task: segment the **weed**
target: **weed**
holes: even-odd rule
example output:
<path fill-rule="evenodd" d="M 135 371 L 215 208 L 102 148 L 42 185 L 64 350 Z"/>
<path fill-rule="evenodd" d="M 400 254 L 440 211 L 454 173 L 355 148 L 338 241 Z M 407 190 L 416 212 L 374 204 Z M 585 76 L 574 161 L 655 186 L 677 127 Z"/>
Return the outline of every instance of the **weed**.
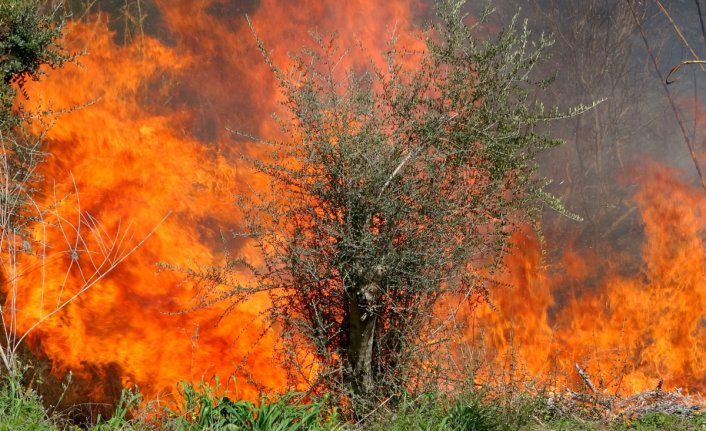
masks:
<path fill-rule="evenodd" d="M 325 399 L 303 404 L 301 394 L 292 393 L 273 399 L 263 396 L 258 404 L 245 400 L 234 401 L 225 395 L 218 395 L 218 384 L 216 381 L 215 389 L 202 384 L 197 388 L 189 384 L 182 383 L 181 390 L 184 399 L 181 413 L 172 416 L 174 430 L 182 431 L 208 431 L 212 430 L 235 431 L 245 430 L 260 431 L 332 431 L 341 430 L 336 410 L 329 408 Z"/>
<path fill-rule="evenodd" d="M 34 390 L 24 388 L 21 382 L 20 376 L 16 374 L 10 374 L 1 378 L 0 385 L 0 431 L 14 431 L 18 430 L 29 431 L 54 431 L 58 429 L 47 415 L 39 396 Z"/>

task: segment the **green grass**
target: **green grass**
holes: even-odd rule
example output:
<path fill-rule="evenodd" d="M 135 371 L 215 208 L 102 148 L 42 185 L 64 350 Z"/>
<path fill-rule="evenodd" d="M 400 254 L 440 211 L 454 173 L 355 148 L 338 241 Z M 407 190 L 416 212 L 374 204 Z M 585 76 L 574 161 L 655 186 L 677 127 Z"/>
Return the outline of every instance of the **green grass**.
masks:
<path fill-rule="evenodd" d="M 706 415 L 701 414 L 686 417 L 678 415 L 652 414 L 636 419 L 616 418 L 609 420 L 596 418 L 594 412 L 578 411 L 556 417 L 542 397 L 517 396 L 509 400 L 476 392 L 463 394 L 453 399 L 435 394 L 427 394 L 412 400 L 403 400 L 397 408 L 375 418 L 373 423 L 360 427 L 360 431 L 542 431 L 689 431 L 706 430 Z"/>
<path fill-rule="evenodd" d="M 15 431 L 19 430 L 34 431 L 53 431 L 58 429 L 52 419 L 48 417 L 39 397 L 34 391 L 25 389 L 17 376 L 10 376 L 2 379 L 0 386 L 0 431 Z"/>
<path fill-rule="evenodd" d="M 306 431 L 531 431 L 706 431 L 706 415 L 685 416 L 654 414 L 631 420 L 618 418 L 611 421 L 588 419 L 579 411 L 553 418 L 542 398 L 525 396 L 505 397 L 500 398 L 478 391 L 463 393 L 455 397 L 436 393 L 404 397 L 391 407 L 387 405 L 365 418 L 358 424 L 344 423 L 326 399 L 303 402 L 301 395 L 294 393 L 278 397 L 263 397 L 258 403 L 231 400 L 228 395 L 206 385 L 197 386 L 182 384 L 180 390 L 182 402 L 172 409 L 151 406 L 148 415 L 131 417 L 130 412 L 136 412 L 140 402 L 139 393 L 124 391 L 121 401 L 111 419 L 99 419 L 88 431 L 139 431 L 158 430 L 181 431 Z M 0 431 L 78 431 L 79 428 L 68 423 L 66 418 L 46 412 L 36 392 L 23 386 L 19 377 L 0 377 Z"/>
<path fill-rule="evenodd" d="M 325 399 L 302 403 L 300 394 L 292 393 L 272 399 L 263 396 L 258 404 L 245 400 L 234 401 L 225 395 L 218 395 L 218 381 L 215 390 L 205 385 L 196 386 L 181 384 L 181 391 L 184 401 L 178 410 L 170 412 L 166 419 L 170 429 L 177 431 L 239 431 L 243 430 L 262 431 L 336 431 L 342 429 L 335 409 L 328 406 Z"/>
<path fill-rule="evenodd" d="M 130 410 L 136 410 L 140 402 L 139 393 L 124 390 L 120 402 L 111 418 L 107 419 L 100 418 L 88 431 L 135 431 L 158 430 L 191 431 L 337 431 L 344 429 L 335 409 L 329 406 L 325 399 L 302 403 L 300 395 L 294 393 L 272 399 L 262 398 L 258 404 L 243 400 L 233 401 L 224 395 L 217 395 L 217 391 L 205 385 L 196 386 L 181 384 L 182 403 L 174 410 L 163 408 L 148 407 L 150 419 L 130 418 Z M 51 431 L 78 430 L 79 428 L 70 424 L 62 416 L 48 414 L 36 392 L 24 388 L 17 377 L 0 377 L 0 431 Z"/>
<path fill-rule="evenodd" d="M 528 397 L 516 397 L 510 402 L 500 400 L 482 391 L 476 391 L 461 394 L 454 398 L 435 393 L 425 394 L 413 399 L 403 399 L 394 411 L 388 411 L 374 418 L 373 422 L 362 429 L 374 431 L 401 431 L 405 430 L 428 431 L 507 431 L 520 430 L 531 423 L 533 411 L 538 408 L 539 399 Z"/>

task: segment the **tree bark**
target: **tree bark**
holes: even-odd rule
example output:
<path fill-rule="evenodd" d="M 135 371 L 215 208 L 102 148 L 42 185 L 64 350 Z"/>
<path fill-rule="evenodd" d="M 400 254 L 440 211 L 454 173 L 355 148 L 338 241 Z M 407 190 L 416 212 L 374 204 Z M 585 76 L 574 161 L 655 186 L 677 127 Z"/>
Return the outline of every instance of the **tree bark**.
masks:
<path fill-rule="evenodd" d="M 376 276 L 372 276 L 358 284 L 349 295 L 349 323 L 350 327 L 349 338 L 348 354 L 351 365 L 351 384 L 354 395 L 365 396 L 373 391 L 374 387 L 373 364 L 373 350 L 375 339 L 375 331 L 377 319 L 376 309 L 378 308 L 380 297 L 380 288 Z M 376 269 L 370 272 L 375 275 L 380 271 Z"/>

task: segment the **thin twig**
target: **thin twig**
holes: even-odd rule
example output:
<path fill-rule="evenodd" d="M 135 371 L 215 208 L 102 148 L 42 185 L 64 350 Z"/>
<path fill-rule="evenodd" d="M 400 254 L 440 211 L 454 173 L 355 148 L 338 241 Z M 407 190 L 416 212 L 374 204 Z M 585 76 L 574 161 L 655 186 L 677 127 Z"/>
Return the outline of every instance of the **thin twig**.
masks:
<path fill-rule="evenodd" d="M 355 423 L 354 427 L 358 426 L 366 420 L 371 416 L 378 410 L 381 408 L 391 400 L 393 396 L 389 396 L 389 397 L 376 407 L 367 414 L 365 416 Z"/>
<path fill-rule="evenodd" d="M 678 71 L 681 67 L 685 65 L 696 64 L 706 64 L 706 60 L 684 60 L 686 61 L 682 61 L 671 69 L 667 75 L 665 79 L 665 83 L 668 85 L 673 83 L 677 80 L 670 80 L 671 76 Z M 702 67 L 701 65 L 702 69 L 703 71 L 703 65 Z"/>
<path fill-rule="evenodd" d="M 159 221 L 151 231 L 146 234 L 137 244 L 130 249 L 126 251 L 124 255 L 116 256 L 115 260 L 111 261 L 109 266 L 105 270 L 98 274 L 94 274 L 84 286 L 67 300 L 66 300 L 45 316 L 37 321 L 27 329 L 21 337 L 15 342 L 18 347 L 22 342 L 35 328 L 39 326 L 45 321 L 60 311 L 88 290 L 109 273 L 144 244 L 168 218 L 172 214 L 169 213 Z"/>
<path fill-rule="evenodd" d="M 670 23 L 675 31 L 677 35 L 681 40 L 685 47 L 687 48 L 694 59 L 697 60 L 699 57 L 691 47 L 687 40 L 666 9 L 659 0 L 655 0 L 655 2 L 661 11 L 663 15 L 667 18 Z M 700 66 L 702 71 L 706 72 L 705 66 Z"/>
<path fill-rule="evenodd" d="M 697 157 L 685 126 L 677 107 L 671 95 L 665 79 L 660 70 L 653 52 L 648 41 L 642 25 L 638 18 L 634 8 L 632 2 L 628 2 L 629 7 L 637 26 L 650 58 L 656 72 L 659 78 L 675 117 L 681 130 L 683 138 L 688 148 L 689 153 L 698 174 L 702 188 L 706 191 L 706 181 L 699 165 Z"/>
<path fill-rule="evenodd" d="M 700 24 L 702 33 L 704 40 L 705 45 L 706 43 L 706 26 L 704 22 L 703 14 L 701 9 L 700 0 L 695 0 L 699 16 Z"/>

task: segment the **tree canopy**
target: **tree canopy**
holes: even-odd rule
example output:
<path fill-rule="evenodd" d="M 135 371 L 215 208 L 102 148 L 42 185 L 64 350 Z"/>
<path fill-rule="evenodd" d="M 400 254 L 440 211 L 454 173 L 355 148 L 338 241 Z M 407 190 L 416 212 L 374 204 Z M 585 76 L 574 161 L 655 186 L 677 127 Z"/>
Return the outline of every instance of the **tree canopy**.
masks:
<path fill-rule="evenodd" d="M 42 73 L 41 66 L 59 67 L 69 58 L 58 41 L 61 34 L 61 25 L 55 24 L 53 15 L 47 15 L 40 12 L 38 2 L 33 0 L 3 0 L 0 4 L 0 70 L 2 74 L 0 85 L 0 126 L 18 125 L 19 118 L 12 110 L 16 103 L 15 97 L 18 89 L 22 91 L 24 83 L 28 80 L 38 80 Z"/>

